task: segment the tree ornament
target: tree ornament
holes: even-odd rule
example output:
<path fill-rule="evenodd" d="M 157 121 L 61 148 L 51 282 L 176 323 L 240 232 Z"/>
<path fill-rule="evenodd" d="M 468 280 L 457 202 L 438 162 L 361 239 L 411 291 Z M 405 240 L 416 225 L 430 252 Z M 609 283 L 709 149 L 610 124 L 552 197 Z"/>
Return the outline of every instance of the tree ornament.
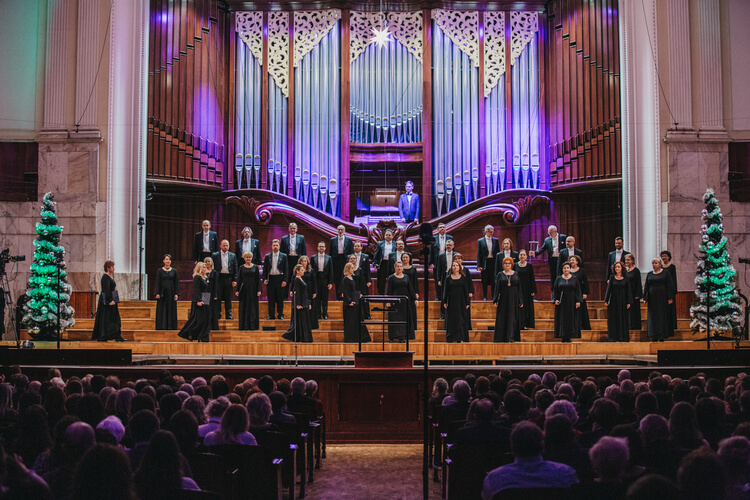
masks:
<path fill-rule="evenodd" d="M 704 225 L 701 226 L 701 232 L 703 233 L 707 232 L 708 228 L 708 226 L 704 224 Z"/>
<path fill-rule="evenodd" d="M 701 237 L 703 243 L 707 243 L 709 240 L 709 236 L 705 234 Z"/>

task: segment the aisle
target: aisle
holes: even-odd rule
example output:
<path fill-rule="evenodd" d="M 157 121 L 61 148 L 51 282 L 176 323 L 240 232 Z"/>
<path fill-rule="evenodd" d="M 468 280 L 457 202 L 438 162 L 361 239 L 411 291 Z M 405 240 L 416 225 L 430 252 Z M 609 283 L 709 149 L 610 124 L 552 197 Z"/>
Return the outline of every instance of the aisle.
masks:
<path fill-rule="evenodd" d="M 323 462 L 323 469 L 316 471 L 314 484 L 309 485 L 308 500 L 327 500 L 331 499 L 352 500 L 386 499 L 391 500 L 417 500 L 422 498 L 422 444 L 390 445 L 357 445 L 327 445 L 327 457 Z M 441 499 L 439 483 L 430 482 L 430 500 L 437 500 Z"/>

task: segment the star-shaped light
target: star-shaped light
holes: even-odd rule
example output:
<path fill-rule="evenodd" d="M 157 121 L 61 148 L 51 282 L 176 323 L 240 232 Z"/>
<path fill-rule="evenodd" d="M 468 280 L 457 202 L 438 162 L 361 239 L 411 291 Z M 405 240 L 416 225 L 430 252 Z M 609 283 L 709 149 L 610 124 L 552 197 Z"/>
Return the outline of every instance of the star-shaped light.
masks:
<path fill-rule="evenodd" d="M 373 27 L 371 30 L 375 36 L 369 40 L 372 42 L 378 44 L 379 47 L 384 47 L 385 43 L 392 42 L 394 38 L 391 38 L 391 34 L 388 29 L 387 25 L 381 30 Z"/>

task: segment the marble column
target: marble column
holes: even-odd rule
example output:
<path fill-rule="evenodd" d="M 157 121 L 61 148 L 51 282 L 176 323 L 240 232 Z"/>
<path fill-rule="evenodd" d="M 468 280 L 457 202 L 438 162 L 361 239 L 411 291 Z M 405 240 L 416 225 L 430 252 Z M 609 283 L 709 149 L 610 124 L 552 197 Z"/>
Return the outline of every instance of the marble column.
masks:
<path fill-rule="evenodd" d="M 103 41 L 99 39 L 99 11 L 101 2 L 97 0 L 79 0 L 78 15 L 77 47 L 76 70 L 75 126 L 71 133 L 71 137 L 80 138 L 99 139 L 101 135 L 96 119 L 97 109 L 97 91 L 98 70 L 104 74 L 99 68 L 99 59 L 101 55 Z"/>
<path fill-rule="evenodd" d="M 695 135 L 693 122 L 692 107 L 692 85 L 691 62 L 689 0 L 669 0 L 669 46 L 670 104 L 672 115 L 668 134 L 672 134 L 676 131 L 681 131 L 683 135 Z"/>
<path fill-rule="evenodd" d="M 699 30 L 699 46 L 702 121 L 700 129 L 701 139 L 726 139 L 726 133 L 723 121 L 722 100 L 721 33 L 719 0 L 701 0 L 698 4 Z"/>
<path fill-rule="evenodd" d="M 116 262 L 116 272 L 126 274 L 131 283 L 137 280 L 139 268 L 138 220 L 145 215 L 146 157 L 146 132 L 147 64 L 149 5 L 148 0 L 112 0 L 112 13 L 110 21 L 110 63 L 107 177 L 106 257 Z M 138 297 L 137 288 L 127 293 L 130 299 Z"/>
<path fill-rule="evenodd" d="M 636 256 L 639 268 L 647 272 L 651 258 L 658 255 L 662 245 L 661 176 L 659 124 L 659 99 L 657 74 L 651 49 L 658 53 L 657 41 L 656 0 L 645 0 L 641 3 L 628 0 L 619 0 L 619 25 L 621 48 L 622 167 L 623 187 L 623 220 L 626 245 Z"/>
<path fill-rule="evenodd" d="M 67 90 L 66 77 L 67 66 L 66 61 L 66 56 L 68 48 L 67 39 L 70 24 L 74 24 L 73 20 L 69 19 L 74 6 L 74 0 L 47 0 L 47 9 L 48 15 L 45 74 L 44 122 L 40 135 L 46 139 L 54 140 L 67 138 L 67 129 L 65 117 L 65 102 Z"/>

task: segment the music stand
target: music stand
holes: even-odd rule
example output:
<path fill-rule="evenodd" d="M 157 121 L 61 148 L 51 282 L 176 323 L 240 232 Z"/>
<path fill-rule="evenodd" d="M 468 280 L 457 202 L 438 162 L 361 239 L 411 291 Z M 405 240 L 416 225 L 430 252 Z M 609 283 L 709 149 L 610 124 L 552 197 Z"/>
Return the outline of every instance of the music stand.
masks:
<path fill-rule="evenodd" d="M 380 321 L 374 320 L 361 321 L 366 325 L 370 325 L 381 326 L 382 338 L 382 350 L 385 351 L 385 325 L 407 325 L 409 321 L 389 321 L 386 315 L 389 312 L 395 312 L 399 311 L 402 305 L 406 306 L 406 311 L 408 315 L 408 297 L 404 296 L 368 295 L 363 295 L 360 300 L 378 304 L 391 304 L 390 307 L 375 308 L 371 308 L 372 311 L 382 311 L 382 318 Z M 407 330 L 406 335 L 406 341 L 405 346 L 407 352 L 409 349 L 409 339 Z M 363 349 L 360 335 L 359 346 L 359 352 Z M 394 306 L 395 302 L 399 305 Z"/>

